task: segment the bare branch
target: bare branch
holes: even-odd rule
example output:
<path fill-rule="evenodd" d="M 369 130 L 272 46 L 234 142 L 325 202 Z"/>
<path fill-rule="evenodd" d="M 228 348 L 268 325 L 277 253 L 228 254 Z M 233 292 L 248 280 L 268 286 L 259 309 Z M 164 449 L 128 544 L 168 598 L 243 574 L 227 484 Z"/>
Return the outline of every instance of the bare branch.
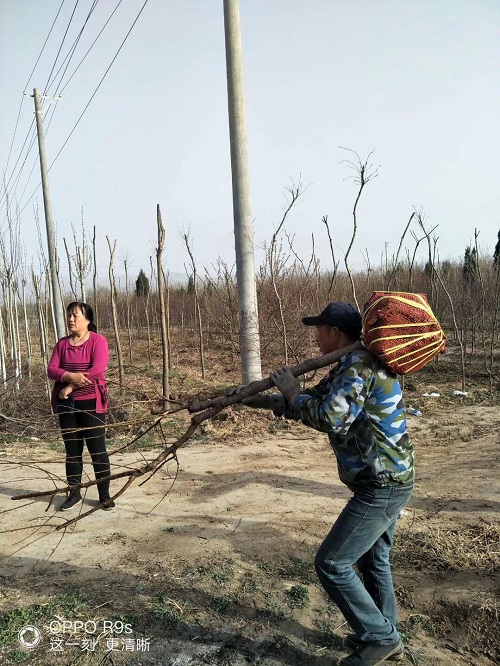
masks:
<path fill-rule="evenodd" d="M 355 286 L 351 270 L 349 266 L 348 259 L 356 237 L 357 229 L 357 207 L 365 185 L 378 175 L 378 167 L 374 167 L 369 161 L 373 151 L 369 153 L 365 161 L 363 163 L 355 150 L 340 147 L 345 150 L 355 153 L 357 159 L 356 163 L 346 160 L 340 162 L 346 164 L 348 168 L 354 169 L 356 173 L 355 182 L 359 184 L 358 192 L 355 201 L 352 214 L 353 216 L 353 233 L 347 250 L 344 256 L 344 260 L 349 279 L 352 287 L 353 299 L 359 311 L 360 308 L 357 299 Z"/>
<path fill-rule="evenodd" d="M 390 277 L 387 284 L 387 289 L 389 292 L 392 279 L 393 279 L 397 269 L 398 259 L 404 239 L 416 213 L 415 214 L 415 210 L 411 215 L 401 237 L 400 242 L 393 264 L 393 269 Z"/>

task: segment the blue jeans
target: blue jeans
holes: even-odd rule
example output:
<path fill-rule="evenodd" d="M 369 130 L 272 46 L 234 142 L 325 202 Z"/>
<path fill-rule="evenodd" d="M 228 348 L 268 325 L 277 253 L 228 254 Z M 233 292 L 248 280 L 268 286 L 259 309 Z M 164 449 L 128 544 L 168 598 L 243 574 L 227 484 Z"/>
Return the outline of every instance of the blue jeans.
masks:
<path fill-rule="evenodd" d="M 383 487 L 362 487 L 354 489 L 354 494 L 341 513 L 316 555 L 315 565 L 321 584 L 336 604 L 359 639 L 365 642 L 384 644 L 396 642 L 400 637 L 396 628 L 397 611 L 389 557 L 398 515 L 410 499 L 413 487 L 395 485 Z M 355 563 L 364 581 L 353 570 Z"/>

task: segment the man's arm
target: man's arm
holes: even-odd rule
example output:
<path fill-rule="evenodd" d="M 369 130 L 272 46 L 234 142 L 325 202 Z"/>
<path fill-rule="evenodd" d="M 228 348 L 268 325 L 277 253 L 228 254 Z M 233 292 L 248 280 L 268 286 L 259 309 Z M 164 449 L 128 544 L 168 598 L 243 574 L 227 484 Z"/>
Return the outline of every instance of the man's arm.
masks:
<path fill-rule="evenodd" d="M 358 361 L 344 370 L 340 369 L 339 373 L 334 377 L 327 393 L 323 397 L 300 393 L 293 398 L 291 406 L 298 417 L 307 425 L 317 430 L 328 433 L 345 434 L 364 406 L 365 399 L 370 389 L 373 378 L 373 372 L 362 363 Z"/>

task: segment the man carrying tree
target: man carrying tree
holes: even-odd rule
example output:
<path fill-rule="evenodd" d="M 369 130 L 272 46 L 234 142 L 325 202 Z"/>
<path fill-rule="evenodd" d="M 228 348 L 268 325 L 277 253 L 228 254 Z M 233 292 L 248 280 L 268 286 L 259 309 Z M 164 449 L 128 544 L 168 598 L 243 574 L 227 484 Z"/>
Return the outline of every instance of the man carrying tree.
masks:
<path fill-rule="evenodd" d="M 400 635 L 396 629 L 397 611 L 389 558 L 398 516 L 411 497 L 414 477 L 414 457 L 412 445 L 406 431 L 406 415 L 400 386 L 396 377 L 366 349 L 360 347 L 343 356 L 337 366 L 314 388 L 303 390 L 289 367 L 284 367 L 270 374 L 270 378 L 282 394 L 252 396 L 243 400 L 247 406 L 273 409 L 276 414 L 301 421 L 308 426 L 327 434 L 337 459 L 340 480 L 348 486 L 353 494 L 318 551 L 315 561 L 316 571 L 325 590 L 342 612 L 354 633 L 347 637 L 346 644 L 355 651 L 340 662 L 345 666 L 375 666 L 384 662 L 403 659 L 404 650 Z M 333 301 L 317 316 L 302 319 L 305 326 L 317 326 L 317 339 L 321 352 L 325 354 L 350 346 L 361 337 L 362 322 L 360 313 L 347 303 Z M 361 579 L 352 568 L 356 563 Z"/>

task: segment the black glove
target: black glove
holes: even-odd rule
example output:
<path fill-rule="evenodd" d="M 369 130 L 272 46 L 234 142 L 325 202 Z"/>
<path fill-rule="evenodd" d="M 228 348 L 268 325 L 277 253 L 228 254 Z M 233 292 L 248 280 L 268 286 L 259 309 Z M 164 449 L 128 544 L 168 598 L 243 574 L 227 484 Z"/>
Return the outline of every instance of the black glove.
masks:
<path fill-rule="evenodd" d="M 282 395 L 274 393 L 276 394 L 256 394 L 243 399 L 241 404 L 254 408 L 258 408 L 272 410 L 278 412 L 282 412 L 285 408 L 285 403 Z"/>
<path fill-rule="evenodd" d="M 299 379 L 295 377 L 289 367 L 284 367 L 274 371 L 270 375 L 270 379 L 278 389 L 285 397 L 290 404 L 296 395 L 300 393 L 301 387 Z"/>
<path fill-rule="evenodd" d="M 283 412 L 286 406 L 282 396 L 278 394 L 266 394 L 258 393 L 241 400 L 241 403 L 248 407 L 272 410 Z M 243 385 L 230 388 L 226 391 L 226 395 L 230 396 L 235 395 L 239 395 L 244 388 L 247 388 Z"/>

